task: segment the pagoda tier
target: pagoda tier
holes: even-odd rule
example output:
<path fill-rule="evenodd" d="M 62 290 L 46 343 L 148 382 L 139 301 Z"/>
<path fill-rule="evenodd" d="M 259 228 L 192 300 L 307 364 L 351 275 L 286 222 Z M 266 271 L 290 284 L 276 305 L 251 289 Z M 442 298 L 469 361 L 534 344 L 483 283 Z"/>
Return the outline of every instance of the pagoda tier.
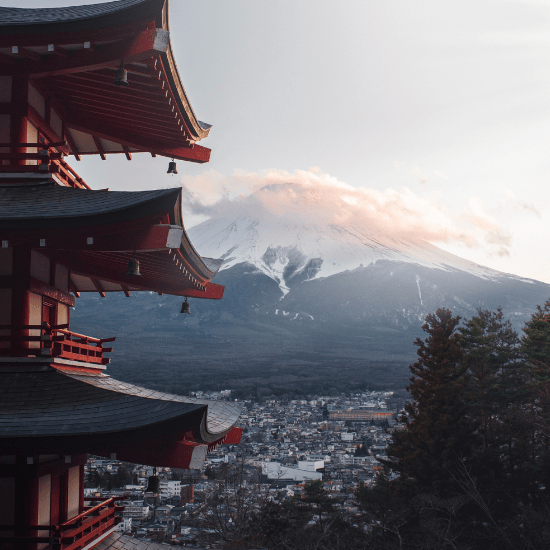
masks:
<path fill-rule="evenodd" d="M 28 456 L 53 454 L 61 456 L 70 456 L 88 452 L 125 461 L 180 468 L 202 468 L 208 448 L 223 442 L 229 434 L 232 443 L 238 443 L 240 430 L 232 431 L 241 409 L 240 405 L 234 402 L 200 400 L 150 390 L 115 380 L 102 372 L 85 372 L 36 365 L 25 367 L 2 367 L 2 382 L 0 386 L 0 438 L 3 454 Z"/>
<path fill-rule="evenodd" d="M 48 181 L 30 186 L 16 186 L 0 187 L 0 239 L 6 258 L 11 256 L 11 250 L 32 248 L 39 254 L 70 268 L 68 286 L 60 290 L 66 293 L 97 292 L 104 296 L 106 292 L 123 291 L 128 295 L 133 290 L 147 290 L 176 295 L 220 299 L 223 295 L 223 287 L 209 282 L 221 266 L 221 261 L 200 257 L 190 242 L 184 229 L 181 211 L 182 193 L 180 188 L 138 192 L 96 191 L 58 186 Z M 127 275 L 128 262 L 135 254 L 140 266 L 140 276 Z M 4 277 L 0 284 L 9 287 L 10 280 Z"/>
<path fill-rule="evenodd" d="M 0 75 L 0 117 L 23 117 L 50 142 L 67 142 L 57 150 L 76 156 L 93 154 L 102 156 L 113 153 L 125 154 L 129 160 L 133 152 L 146 152 L 201 163 L 209 161 L 210 150 L 195 143 L 208 136 L 211 126 L 197 120 L 183 87 L 172 52 L 168 21 L 168 0 L 122 0 L 91 6 L 34 9 L 0 8 Z M 113 82 L 122 62 L 127 74 L 128 86 L 114 86 Z M 12 134 L 20 124 L 12 120 Z M 37 141 L 32 139 L 15 139 L 11 142 Z"/>

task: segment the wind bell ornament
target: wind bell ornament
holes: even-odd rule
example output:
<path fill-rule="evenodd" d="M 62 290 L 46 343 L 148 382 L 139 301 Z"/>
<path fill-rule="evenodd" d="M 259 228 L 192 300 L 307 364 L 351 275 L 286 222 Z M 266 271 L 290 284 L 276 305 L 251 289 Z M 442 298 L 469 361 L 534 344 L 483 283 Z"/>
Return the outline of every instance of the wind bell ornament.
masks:
<path fill-rule="evenodd" d="M 120 65 L 119 69 L 117 69 L 115 78 L 113 84 L 119 86 L 129 86 L 129 84 L 127 78 L 127 71 L 123 68 L 123 63 L 122 59 Z"/>
<path fill-rule="evenodd" d="M 185 313 L 190 314 L 190 305 L 187 300 L 187 297 L 185 297 L 185 302 L 182 303 L 182 307 L 180 312 L 181 314 Z"/>
<path fill-rule="evenodd" d="M 140 269 L 139 261 L 137 260 L 136 259 L 136 253 L 134 250 L 133 257 L 133 258 L 128 261 L 126 276 L 141 276 Z"/>
<path fill-rule="evenodd" d="M 172 159 L 169 163 L 169 165 L 167 173 L 170 174 L 178 174 L 177 169 L 177 165 L 173 157 Z"/>
<path fill-rule="evenodd" d="M 149 492 L 153 493 L 153 495 L 158 495 L 160 491 L 160 479 L 157 475 L 156 466 L 154 469 L 154 473 L 153 475 L 148 477 L 147 487 L 145 491 L 146 493 Z"/>

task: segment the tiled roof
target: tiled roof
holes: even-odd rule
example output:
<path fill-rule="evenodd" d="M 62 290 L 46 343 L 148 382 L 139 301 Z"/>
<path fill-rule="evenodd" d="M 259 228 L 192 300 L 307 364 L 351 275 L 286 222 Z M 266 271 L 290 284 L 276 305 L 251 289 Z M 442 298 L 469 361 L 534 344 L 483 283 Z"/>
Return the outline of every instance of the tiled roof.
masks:
<path fill-rule="evenodd" d="M 159 392 L 116 380 L 108 376 L 103 374 L 91 376 L 74 373 L 66 375 L 75 379 L 100 388 L 122 392 L 126 395 L 138 396 L 142 398 L 178 403 L 183 403 L 208 406 L 208 411 L 206 423 L 206 427 L 209 433 L 214 435 L 219 434 L 230 429 L 238 419 L 243 405 L 234 402 L 199 399 L 161 392 Z"/>
<path fill-rule="evenodd" d="M 83 383 L 87 377 L 72 377 L 51 368 L 44 369 L 13 368 L 8 372 L 3 372 L 0 377 L 0 441 L 4 438 L 22 438 L 66 436 L 76 436 L 90 434 L 113 434 L 154 425 L 195 412 L 206 411 L 205 405 L 181 400 L 163 399 L 163 394 L 157 392 L 154 398 L 149 390 L 135 386 L 132 393 L 125 392 L 125 385 L 105 376 L 101 385 Z"/>
<path fill-rule="evenodd" d="M 0 188 L 0 221 L 5 220 L 71 218 L 86 216 L 95 216 L 119 211 L 152 201 L 157 199 L 174 195 L 174 202 L 181 192 L 180 188 L 134 192 L 98 190 L 89 190 L 45 184 L 31 187 L 21 186 Z"/>
<path fill-rule="evenodd" d="M 39 23 L 54 23 L 87 19 L 107 15 L 141 4 L 149 2 L 151 0 L 119 0 L 111 2 L 79 6 L 31 9 L 25 8 L 20 8 L 0 7 L 0 25 L 21 25 Z"/>
<path fill-rule="evenodd" d="M 94 550 L 168 550 L 172 547 L 167 544 L 154 542 L 135 538 L 127 535 L 123 535 L 117 532 L 113 532 L 112 534 L 102 540 L 96 545 L 94 546 Z"/>

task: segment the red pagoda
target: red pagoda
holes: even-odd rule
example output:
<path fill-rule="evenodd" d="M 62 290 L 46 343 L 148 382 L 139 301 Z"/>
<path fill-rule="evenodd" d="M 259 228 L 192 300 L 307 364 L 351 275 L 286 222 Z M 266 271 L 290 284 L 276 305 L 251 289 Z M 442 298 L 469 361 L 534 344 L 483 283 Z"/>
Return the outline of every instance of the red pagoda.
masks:
<path fill-rule="evenodd" d="M 87 550 L 99 544 L 106 549 L 119 518 L 116 499 L 84 500 L 84 467 L 88 453 L 153 466 L 200 468 L 208 450 L 223 442 L 239 443 L 241 431 L 234 427 L 241 409 L 236 403 L 198 400 L 157 392 L 115 380 L 106 374 L 111 338 L 97 338 L 71 332 L 70 311 L 81 291 L 97 293 L 151 291 L 187 297 L 221 299 L 224 288 L 211 282 L 221 262 L 201 257 L 190 243 L 182 221 L 182 189 L 124 192 L 91 189 L 65 160 L 66 156 L 106 155 L 143 153 L 170 158 L 169 171 L 176 172 L 175 161 L 208 162 L 210 150 L 197 144 L 211 129 L 196 118 L 181 82 L 171 48 L 168 20 L 168 0 L 120 0 L 101 4 L 66 8 L 28 9 L 0 8 L 0 550 Z"/>

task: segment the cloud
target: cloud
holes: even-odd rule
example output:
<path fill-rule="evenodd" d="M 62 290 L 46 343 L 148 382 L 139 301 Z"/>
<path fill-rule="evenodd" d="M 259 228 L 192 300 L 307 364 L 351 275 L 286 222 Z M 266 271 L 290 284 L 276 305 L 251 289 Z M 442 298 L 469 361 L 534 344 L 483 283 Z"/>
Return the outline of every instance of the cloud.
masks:
<path fill-rule="evenodd" d="M 380 232 L 397 238 L 401 236 L 411 239 L 420 239 L 435 243 L 458 243 L 468 247 L 483 247 L 488 255 L 507 256 L 512 243 L 512 235 L 485 206 L 479 197 L 471 197 L 465 212 L 452 211 L 437 195 L 432 194 L 425 196 L 416 193 L 405 187 L 399 190 L 390 188 L 383 191 L 366 187 L 353 187 L 324 172 L 317 167 L 312 167 L 307 170 L 288 171 L 273 169 L 258 173 L 236 170 L 230 178 L 210 170 L 196 177 L 185 177 L 182 181 L 186 195 L 185 210 L 200 221 L 228 209 L 238 209 L 254 201 L 254 208 L 261 208 L 277 216 L 284 215 L 286 220 L 294 218 L 301 223 L 317 224 L 321 222 L 355 228 L 373 233 Z M 519 212 L 540 215 L 534 207 L 517 199 L 511 192 L 506 192 L 503 208 Z"/>
<path fill-rule="evenodd" d="M 516 197 L 512 191 L 506 189 L 505 194 L 506 204 L 510 207 L 516 209 L 525 213 L 531 213 L 535 215 L 540 218 L 542 217 L 540 211 L 532 204 L 522 201 Z"/>

